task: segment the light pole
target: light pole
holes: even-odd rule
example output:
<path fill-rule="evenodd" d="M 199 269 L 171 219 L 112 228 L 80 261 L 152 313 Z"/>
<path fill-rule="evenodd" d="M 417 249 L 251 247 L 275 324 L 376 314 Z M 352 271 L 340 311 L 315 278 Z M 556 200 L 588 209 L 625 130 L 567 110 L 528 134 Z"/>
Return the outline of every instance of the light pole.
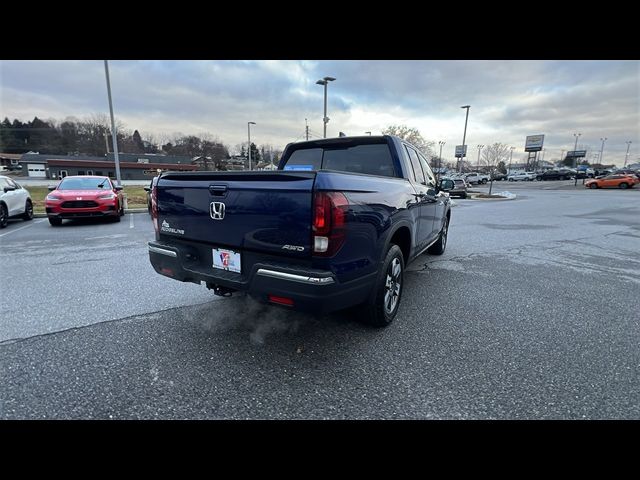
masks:
<path fill-rule="evenodd" d="M 628 144 L 627 145 L 627 151 L 625 156 L 625 160 L 623 168 L 626 168 L 628 158 L 629 154 L 630 145 L 632 142 L 633 141 L 628 141 L 624 143 Z"/>
<path fill-rule="evenodd" d="M 485 145 L 477 145 L 478 149 L 477 169 L 478 177 L 479 175 L 479 164 L 481 151 L 484 146 Z"/>
<path fill-rule="evenodd" d="M 562 149 L 561 148 L 560 164 L 561 166 L 562 164 L 564 152 L 566 150 Z"/>
<path fill-rule="evenodd" d="M 603 153 L 605 141 L 607 140 L 607 137 L 603 137 L 605 138 L 601 138 L 602 143 L 601 150 L 599 158 L 599 164 L 602 165 L 603 163 Z"/>
<path fill-rule="evenodd" d="M 440 149 L 438 165 L 438 174 L 437 176 L 439 182 L 439 178 L 441 170 L 441 169 L 442 149 L 445 143 L 445 141 L 439 141 Z"/>
<path fill-rule="evenodd" d="M 327 76 L 322 79 L 317 81 L 316 84 L 324 86 L 324 115 L 323 119 L 324 127 L 324 131 L 323 138 L 326 138 L 326 134 L 327 124 L 329 120 L 327 116 L 327 88 L 328 82 L 337 80 L 336 78 Z"/>
<path fill-rule="evenodd" d="M 465 147 L 466 135 L 467 125 L 469 113 L 470 105 L 467 105 L 459 107 L 465 109 L 466 109 L 465 127 L 464 128 L 463 139 L 462 146 L 463 150 L 460 162 L 460 172 L 462 172 L 462 163 L 464 159 L 465 155 Z"/>
<path fill-rule="evenodd" d="M 513 150 L 516 148 L 512 146 L 510 148 L 510 158 L 508 174 L 506 175 L 510 175 L 511 173 L 511 166 L 512 162 Z"/>
<path fill-rule="evenodd" d="M 254 122 L 248 122 L 248 154 L 249 166 L 249 170 L 252 170 L 251 151 L 250 128 L 250 126 L 251 124 L 256 125 L 256 123 Z"/>
<path fill-rule="evenodd" d="M 577 186 L 577 181 L 578 173 L 577 168 L 578 164 L 577 155 L 576 156 L 578 138 L 583 134 L 580 133 L 574 133 L 575 141 L 574 151 L 575 161 L 575 166 L 576 172 L 574 186 Z"/>
<path fill-rule="evenodd" d="M 107 86 L 109 106 L 110 111 L 111 123 L 112 139 L 115 163 L 116 174 L 116 178 L 117 186 L 121 186 L 121 177 L 120 170 L 118 149 L 117 144 L 117 133 L 115 128 L 115 124 L 112 103 L 109 72 L 108 67 L 108 61 L 104 60 L 106 80 Z"/>

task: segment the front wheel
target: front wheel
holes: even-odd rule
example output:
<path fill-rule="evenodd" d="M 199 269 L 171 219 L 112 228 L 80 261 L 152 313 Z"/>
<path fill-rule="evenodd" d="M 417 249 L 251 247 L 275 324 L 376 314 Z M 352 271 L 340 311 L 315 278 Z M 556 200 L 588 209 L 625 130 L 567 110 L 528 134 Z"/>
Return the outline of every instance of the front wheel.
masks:
<path fill-rule="evenodd" d="M 33 217 L 33 206 L 31 201 L 27 199 L 25 206 L 25 212 L 22 217 L 25 221 L 30 221 Z"/>
<path fill-rule="evenodd" d="M 377 327 L 385 327 L 391 324 L 395 317 L 399 308 L 402 293 L 404 266 L 404 260 L 402 252 L 399 246 L 392 244 L 389 248 L 370 298 L 365 304 L 365 321 L 371 325 Z"/>
<path fill-rule="evenodd" d="M 592 189 L 597 189 L 598 187 L 599 186 L 595 183 L 591 183 L 593 184 L 590 184 L 589 188 Z"/>
<path fill-rule="evenodd" d="M 428 248 L 427 253 L 435 255 L 442 255 L 444 252 L 446 247 L 448 231 L 449 218 L 446 216 L 445 222 L 437 240 L 432 246 Z"/>
<path fill-rule="evenodd" d="M 8 223 L 8 212 L 7 208 L 4 204 L 0 204 L 0 229 L 6 227 Z"/>
<path fill-rule="evenodd" d="M 62 222 L 62 220 L 61 218 L 53 217 L 49 217 L 48 219 L 51 226 L 61 226 Z"/>

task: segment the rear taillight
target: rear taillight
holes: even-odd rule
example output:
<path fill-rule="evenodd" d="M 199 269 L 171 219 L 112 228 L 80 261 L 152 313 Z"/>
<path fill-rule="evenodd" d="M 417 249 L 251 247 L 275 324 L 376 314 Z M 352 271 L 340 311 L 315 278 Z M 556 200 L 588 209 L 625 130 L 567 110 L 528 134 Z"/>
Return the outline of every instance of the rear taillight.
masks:
<path fill-rule="evenodd" d="M 153 186 L 151 194 L 151 210 L 152 220 L 154 227 L 156 235 L 160 234 L 159 233 L 158 219 L 157 198 L 157 187 Z"/>
<path fill-rule="evenodd" d="M 339 192 L 316 192 L 314 195 L 313 210 L 313 222 L 312 226 L 313 234 L 313 253 L 319 256 L 333 256 L 341 247 L 345 239 L 345 231 L 346 215 L 348 208 L 348 201 L 345 195 Z"/>

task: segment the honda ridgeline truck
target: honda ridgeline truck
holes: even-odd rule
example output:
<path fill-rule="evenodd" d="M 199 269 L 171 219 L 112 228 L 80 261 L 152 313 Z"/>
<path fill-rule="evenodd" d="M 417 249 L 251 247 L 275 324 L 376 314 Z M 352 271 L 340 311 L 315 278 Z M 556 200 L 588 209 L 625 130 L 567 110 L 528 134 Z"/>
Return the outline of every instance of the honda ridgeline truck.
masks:
<path fill-rule="evenodd" d="M 231 171 L 163 173 L 152 192 L 152 215 L 156 239 L 148 244 L 150 261 L 157 273 L 184 282 L 202 283 L 219 295 L 227 296 L 241 290 L 259 301 L 309 312 L 328 312 L 355 306 L 362 319 L 376 326 L 388 326 L 396 316 L 402 295 L 406 265 L 425 251 L 440 256 L 445 250 L 451 213 L 449 195 L 444 191 L 453 188 L 452 180 L 443 180 L 439 186 L 426 159 L 417 148 L 396 136 L 343 137 L 288 144 L 276 171 Z"/>

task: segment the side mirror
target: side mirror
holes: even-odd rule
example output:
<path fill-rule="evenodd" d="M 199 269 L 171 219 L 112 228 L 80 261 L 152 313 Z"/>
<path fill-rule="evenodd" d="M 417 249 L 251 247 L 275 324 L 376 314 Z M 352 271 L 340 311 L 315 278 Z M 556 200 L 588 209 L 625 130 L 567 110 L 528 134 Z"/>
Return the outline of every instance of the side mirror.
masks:
<path fill-rule="evenodd" d="M 56 186 L 48 186 L 48 190 L 50 191 L 54 191 L 56 188 Z"/>
<path fill-rule="evenodd" d="M 8 187 L 4 187 L 4 192 L 6 193 L 10 191 L 14 191 L 17 189 L 14 187 L 6 186 Z"/>
<path fill-rule="evenodd" d="M 123 187 L 121 186 L 116 186 L 115 189 L 117 191 L 122 191 L 123 189 Z"/>
<path fill-rule="evenodd" d="M 146 192 L 150 192 L 150 188 L 148 187 L 144 187 L 144 189 Z"/>
<path fill-rule="evenodd" d="M 444 191 L 449 191 L 453 189 L 454 187 L 454 183 L 452 180 L 446 179 L 447 180 L 442 180 L 440 183 L 440 189 Z"/>

